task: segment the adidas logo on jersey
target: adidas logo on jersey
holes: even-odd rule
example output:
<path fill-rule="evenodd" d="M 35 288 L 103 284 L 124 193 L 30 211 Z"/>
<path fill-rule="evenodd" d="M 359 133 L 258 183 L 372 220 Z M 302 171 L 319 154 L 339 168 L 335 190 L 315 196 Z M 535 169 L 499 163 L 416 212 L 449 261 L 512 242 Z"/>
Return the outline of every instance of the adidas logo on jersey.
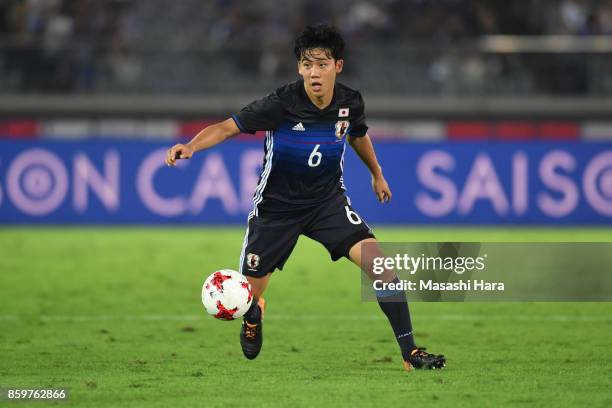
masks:
<path fill-rule="evenodd" d="M 306 130 L 302 123 L 303 122 L 300 122 L 292 128 L 292 130 L 297 131 L 304 131 Z"/>

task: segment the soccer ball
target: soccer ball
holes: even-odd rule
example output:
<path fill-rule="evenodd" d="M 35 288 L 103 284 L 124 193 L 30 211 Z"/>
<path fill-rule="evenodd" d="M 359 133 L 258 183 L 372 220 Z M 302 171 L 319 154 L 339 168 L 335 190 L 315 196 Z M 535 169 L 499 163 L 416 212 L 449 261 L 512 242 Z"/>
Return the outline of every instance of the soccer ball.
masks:
<path fill-rule="evenodd" d="M 241 317 L 247 312 L 251 305 L 253 299 L 251 286 L 245 276 L 235 271 L 227 269 L 223 269 L 215 272 L 208 277 L 205 281 L 202 288 L 202 302 L 207 312 L 215 318 L 223 320 L 233 320 Z"/>

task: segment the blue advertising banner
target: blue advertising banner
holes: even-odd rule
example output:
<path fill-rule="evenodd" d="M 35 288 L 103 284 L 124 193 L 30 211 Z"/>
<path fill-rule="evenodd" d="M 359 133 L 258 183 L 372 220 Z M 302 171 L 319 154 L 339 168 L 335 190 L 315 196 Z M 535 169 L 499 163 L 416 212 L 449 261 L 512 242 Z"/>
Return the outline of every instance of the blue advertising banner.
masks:
<path fill-rule="evenodd" d="M 253 206 L 252 197 L 262 166 L 263 142 L 227 142 L 173 168 L 165 167 L 164 160 L 168 145 L 152 142 L 118 141 L 58 142 L 17 142 L 1 141 L 0 146 L 0 224 L 59 224 L 184 223 L 243 224 Z M 348 147 L 343 173 L 349 196 L 361 216 L 371 223 L 452 224 L 515 224 L 612 225 L 612 143 L 410 143 L 378 143 L 376 150 L 393 194 L 392 202 L 383 205 L 377 202 L 371 190 L 369 172 Z"/>

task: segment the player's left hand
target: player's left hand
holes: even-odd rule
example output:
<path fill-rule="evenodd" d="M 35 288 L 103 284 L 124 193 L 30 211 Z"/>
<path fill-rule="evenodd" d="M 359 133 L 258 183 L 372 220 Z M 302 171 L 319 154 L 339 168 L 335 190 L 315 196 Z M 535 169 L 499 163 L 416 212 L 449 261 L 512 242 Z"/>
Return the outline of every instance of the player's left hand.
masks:
<path fill-rule="evenodd" d="M 175 144 L 172 148 L 168 149 L 165 162 L 166 162 L 167 166 L 176 166 L 176 160 L 183 159 L 189 159 L 193 156 L 194 152 L 192 148 L 188 145 L 180 144 Z"/>
<path fill-rule="evenodd" d="M 390 201 L 392 197 L 392 194 L 388 184 L 384 177 L 385 176 L 381 176 L 372 178 L 372 186 L 375 193 L 379 202 L 384 203 Z"/>

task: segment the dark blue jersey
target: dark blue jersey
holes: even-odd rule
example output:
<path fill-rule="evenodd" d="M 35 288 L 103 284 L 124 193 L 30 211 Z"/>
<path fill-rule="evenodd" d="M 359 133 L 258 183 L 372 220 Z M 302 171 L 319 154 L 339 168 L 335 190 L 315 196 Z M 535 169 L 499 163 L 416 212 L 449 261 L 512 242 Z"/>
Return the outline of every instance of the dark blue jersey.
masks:
<path fill-rule="evenodd" d="M 264 164 L 254 196 L 255 211 L 290 211 L 323 202 L 338 193 L 344 191 L 343 176 L 343 160 L 346 136 L 363 137 L 367 131 L 363 100 L 359 92 L 338 83 L 335 84 L 333 98 L 329 106 L 321 110 L 311 102 L 305 91 L 303 81 L 299 80 L 279 88 L 273 93 L 253 102 L 232 117 L 242 132 L 251 133 L 258 131 L 266 131 Z"/>

